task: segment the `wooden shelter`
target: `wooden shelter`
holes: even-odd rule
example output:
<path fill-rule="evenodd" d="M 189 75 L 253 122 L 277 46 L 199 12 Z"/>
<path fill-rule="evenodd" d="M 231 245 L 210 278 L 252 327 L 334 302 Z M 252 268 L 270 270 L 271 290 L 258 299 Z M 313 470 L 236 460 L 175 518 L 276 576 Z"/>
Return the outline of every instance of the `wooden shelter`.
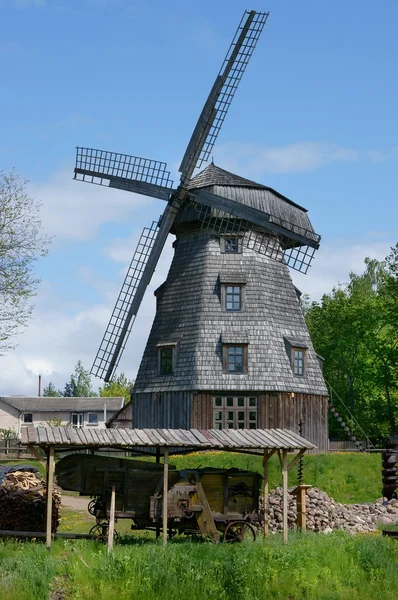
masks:
<path fill-rule="evenodd" d="M 105 449 L 134 450 L 154 448 L 164 456 L 163 479 L 163 489 L 168 491 L 168 472 L 169 452 L 177 449 L 189 451 L 200 450 L 219 450 L 257 454 L 262 451 L 263 456 L 264 476 L 263 492 L 264 500 L 264 535 L 268 536 L 268 461 L 274 453 L 278 454 L 282 471 L 283 491 L 283 540 L 287 544 L 288 530 L 288 509 L 287 502 L 288 472 L 305 452 L 314 448 L 313 444 L 297 434 L 288 430 L 277 429 L 269 430 L 238 430 L 156 429 L 118 429 L 96 430 L 66 427 L 27 427 L 22 430 L 22 443 L 32 449 L 33 453 L 37 454 L 37 448 L 43 449 L 47 457 L 47 507 L 46 546 L 51 548 L 51 523 L 52 493 L 54 478 L 54 465 L 55 453 L 79 449 L 101 450 Z M 167 517 L 168 513 L 167 494 L 163 493 L 163 541 L 167 544 Z M 289 463 L 288 453 L 295 454 Z M 109 529 L 113 528 L 112 522 Z"/>

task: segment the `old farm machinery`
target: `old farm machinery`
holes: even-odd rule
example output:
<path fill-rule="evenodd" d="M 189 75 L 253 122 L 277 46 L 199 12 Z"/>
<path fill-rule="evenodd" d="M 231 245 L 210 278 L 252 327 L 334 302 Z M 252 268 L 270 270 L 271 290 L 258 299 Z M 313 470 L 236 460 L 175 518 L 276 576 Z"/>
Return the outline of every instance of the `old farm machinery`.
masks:
<path fill-rule="evenodd" d="M 203 468 L 179 471 L 170 466 L 169 476 L 167 528 L 170 537 L 176 534 L 198 534 L 213 541 L 236 542 L 256 539 L 256 525 L 262 520 L 259 509 L 259 493 L 261 476 L 257 473 L 232 469 Z M 73 454 L 63 458 L 55 465 L 58 484 L 64 489 L 78 492 L 92 497 L 87 510 L 97 519 L 90 533 L 94 539 L 105 540 L 108 536 L 110 509 L 110 490 L 115 487 L 115 519 L 132 519 L 132 530 L 153 530 L 159 535 L 162 525 L 163 465 L 139 460 L 122 459 L 97 455 Z"/>

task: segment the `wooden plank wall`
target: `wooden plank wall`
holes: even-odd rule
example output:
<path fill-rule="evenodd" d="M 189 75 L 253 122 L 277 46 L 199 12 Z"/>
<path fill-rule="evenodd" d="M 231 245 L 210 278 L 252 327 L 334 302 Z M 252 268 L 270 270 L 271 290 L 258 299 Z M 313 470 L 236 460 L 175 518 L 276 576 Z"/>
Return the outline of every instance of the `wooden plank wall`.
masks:
<path fill-rule="evenodd" d="M 328 452 L 328 400 L 326 396 L 295 393 L 293 398 L 291 392 L 269 392 L 259 395 L 254 392 L 246 395 L 258 395 L 259 403 L 258 427 L 267 429 L 278 428 L 284 428 L 299 433 L 299 422 L 303 421 L 302 436 L 317 446 L 316 452 Z M 214 394 L 207 392 L 199 392 L 192 395 L 192 418 L 190 427 L 194 428 L 205 429 L 213 427 L 213 406 L 212 399 Z M 231 395 L 242 395 L 242 393 L 231 392 Z"/>
<path fill-rule="evenodd" d="M 133 413 L 132 424 L 132 428 L 150 428 L 189 429 L 191 426 L 191 404 L 192 392 L 161 392 L 149 393 L 137 393 L 132 396 Z"/>
<path fill-rule="evenodd" d="M 197 393 L 194 393 L 192 399 L 192 414 L 191 427 L 201 429 L 209 429 L 213 428 L 213 394 L 208 392 L 201 392 Z"/>
<path fill-rule="evenodd" d="M 314 452 L 328 452 L 328 399 L 326 396 L 295 393 L 293 398 L 290 392 L 273 392 L 260 395 L 259 408 L 259 417 L 258 426 L 262 428 L 287 428 L 299 434 L 299 422 L 303 421 L 302 436 L 316 445 L 318 449 Z"/>

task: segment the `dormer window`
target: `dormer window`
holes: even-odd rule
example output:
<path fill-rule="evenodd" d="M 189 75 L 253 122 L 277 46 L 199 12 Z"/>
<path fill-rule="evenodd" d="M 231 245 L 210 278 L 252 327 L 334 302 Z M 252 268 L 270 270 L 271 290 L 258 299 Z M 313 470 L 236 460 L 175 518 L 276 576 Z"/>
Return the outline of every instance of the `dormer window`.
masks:
<path fill-rule="evenodd" d="M 306 354 L 308 347 L 306 343 L 298 339 L 285 337 L 284 339 L 286 351 L 289 359 L 294 376 L 302 377 L 305 376 L 306 362 Z"/>
<path fill-rule="evenodd" d="M 242 286 L 225 286 L 225 307 L 226 311 L 241 311 L 242 305 Z"/>
<path fill-rule="evenodd" d="M 173 347 L 160 348 L 160 374 L 164 375 L 173 374 Z"/>
<path fill-rule="evenodd" d="M 224 271 L 219 274 L 221 290 L 221 298 L 220 296 L 222 310 L 228 312 L 243 312 L 245 308 L 245 298 L 246 276 L 245 274 L 238 272 L 224 272 Z"/>
<path fill-rule="evenodd" d="M 241 242 L 239 236 L 229 235 L 231 236 L 225 236 L 221 238 L 221 252 L 229 254 L 238 253 L 242 251 L 241 246 Z"/>
<path fill-rule="evenodd" d="M 165 342 L 157 343 L 158 361 L 158 375 L 173 375 L 175 368 L 177 352 L 177 347 L 178 341 Z"/>
<path fill-rule="evenodd" d="M 299 376 L 304 376 L 305 360 L 305 350 L 301 348 L 292 348 L 292 366 L 294 375 Z"/>

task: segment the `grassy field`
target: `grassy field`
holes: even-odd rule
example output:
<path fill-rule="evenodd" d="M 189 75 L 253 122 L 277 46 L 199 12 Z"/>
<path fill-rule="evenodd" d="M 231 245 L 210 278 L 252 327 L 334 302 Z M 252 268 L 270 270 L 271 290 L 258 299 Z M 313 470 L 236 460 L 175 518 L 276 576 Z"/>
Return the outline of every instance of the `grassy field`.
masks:
<path fill-rule="evenodd" d="M 0 600 L 107 600 L 116 597 L 120 600 L 236 600 L 372 600 L 379 598 L 394 600 L 398 597 L 398 542 L 377 536 L 366 536 L 297 534 L 291 536 L 289 545 L 284 548 L 279 535 L 250 544 L 220 545 L 174 540 L 165 549 L 158 543 L 145 543 L 139 538 L 116 547 L 109 558 L 105 546 L 92 542 L 56 540 L 50 553 L 41 543 L 0 542 Z"/>

